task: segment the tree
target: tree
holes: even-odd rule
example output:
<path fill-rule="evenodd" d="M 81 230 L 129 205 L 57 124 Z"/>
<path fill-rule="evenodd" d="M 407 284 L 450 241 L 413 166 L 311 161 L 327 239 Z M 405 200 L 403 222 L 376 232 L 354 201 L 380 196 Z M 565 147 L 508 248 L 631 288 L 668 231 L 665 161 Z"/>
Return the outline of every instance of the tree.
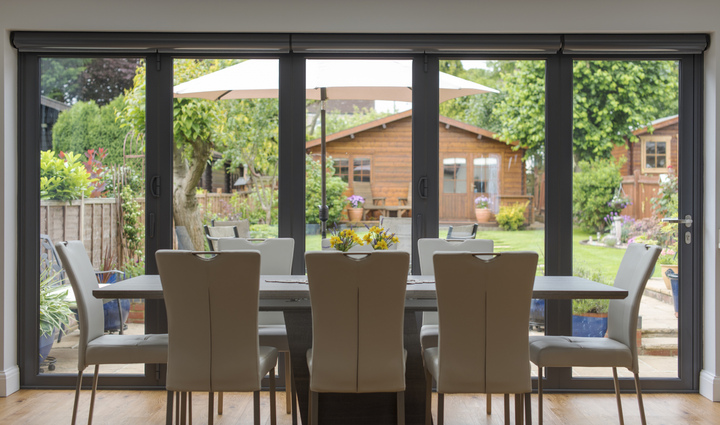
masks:
<path fill-rule="evenodd" d="M 231 168 L 236 168 L 242 165 L 252 178 L 251 183 L 256 196 L 266 214 L 265 223 L 271 225 L 276 188 L 278 165 L 278 103 L 276 99 L 257 99 L 255 100 L 227 100 L 219 102 L 219 114 L 221 126 L 218 131 L 222 159 L 215 164 L 222 166 L 229 162 Z"/>
<path fill-rule="evenodd" d="M 634 143 L 638 139 L 631 133 L 635 129 L 649 125 L 654 119 L 678 113 L 678 74 L 677 63 L 672 61 L 576 61 L 573 68 L 573 146 L 576 161 L 597 158 L 608 158 L 614 146 L 624 144 L 626 139 Z M 500 137 L 506 141 L 519 141 L 520 147 L 528 149 L 526 155 L 532 157 L 543 157 L 545 140 L 545 67 L 543 61 L 519 61 L 512 73 L 504 74 L 506 98 L 492 111 L 501 121 Z"/>
<path fill-rule="evenodd" d="M 53 129 L 53 148 L 56 152 L 65 151 L 80 153 L 93 149 L 105 148 L 107 154 L 104 163 L 110 165 L 123 165 L 123 142 L 127 134 L 127 130 L 117 119 L 117 114 L 124 106 L 124 96 L 119 96 L 110 103 L 103 106 L 98 106 L 95 101 L 77 102 L 69 109 L 60 113 Z"/>
<path fill-rule="evenodd" d="M 176 226 L 185 226 L 196 249 L 202 250 L 205 243 L 201 227 L 201 219 L 196 196 L 196 189 L 215 146 L 220 113 L 219 106 L 222 102 L 188 98 L 180 98 L 173 101 L 173 213 Z M 145 92 L 146 70 L 145 66 L 139 66 L 135 75 L 133 87 L 128 93 L 122 115 L 122 120 L 137 133 L 145 133 Z M 190 60 L 176 60 L 174 66 L 174 84 L 178 84 L 218 70 L 235 63 L 233 60 Z"/>
<path fill-rule="evenodd" d="M 41 94 L 69 105 L 79 101 L 88 101 L 93 100 L 99 105 L 106 105 L 132 87 L 135 71 L 141 60 L 133 58 L 42 58 L 40 63 L 41 69 Z"/>
<path fill-rule="evenodd" d="M 612 159 L 599 159 L 594 161 L 581 160 L 578 165 L 579 171 L 573 177 L 573 212 L 576 221 L 583 229 L 594 232 L 603 230 L 607 225 L 611 224 L 610 220 L 627 206 L 627 200 L 617 192 L 622 182 L 620 168 L 622 161 L 617 162 Z"/>

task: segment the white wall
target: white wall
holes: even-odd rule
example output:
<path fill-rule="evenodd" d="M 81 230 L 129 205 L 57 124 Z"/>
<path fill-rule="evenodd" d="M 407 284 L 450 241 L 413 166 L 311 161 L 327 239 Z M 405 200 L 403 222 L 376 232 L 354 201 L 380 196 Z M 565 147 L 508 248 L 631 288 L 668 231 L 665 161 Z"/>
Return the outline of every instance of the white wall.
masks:
<path fill-rule="evenodd" d="M 171 1 L 125 0 L 121 2 L 69 0 L 32 0 L 18 1 L 0 0 L 0 130 L 3 156 L 0 160 L 0 220 L 3 224 L 0 234 L 0 275 L 3 279 L 0 288 L 0 365 L 0 395 L 12 393 L 18 388 L 16 360 L 16 190 L 16 57 L 8 39 L 11 30 L 223 32 L 343 32 L 470 33 L 610 33 L 614 32 L 633 33 L 703 32 L 715 35 L 720 29 L 720 2 L 716 0 L 606 0 L 601 2 L 582 0 L 393 0 L 312 0 L 308 1 L 288 0 L 175 0 Z M 717 110 L 720 51 L 714 37 L 706 57 L 705 142 L 706 155 L 705 174 L 705 227 L 703 231 L 705 247 L 704 272 L 704 368 L 701 378 L 701 394 L 720 402 L 720 344 L 715 334 L 720 327 L 720 312 L 715 309 L 720 301 L 718 265 L 719 255 L 720 203 L 717 186 L 720 156 L 715 146 L 720 124 Z"/>

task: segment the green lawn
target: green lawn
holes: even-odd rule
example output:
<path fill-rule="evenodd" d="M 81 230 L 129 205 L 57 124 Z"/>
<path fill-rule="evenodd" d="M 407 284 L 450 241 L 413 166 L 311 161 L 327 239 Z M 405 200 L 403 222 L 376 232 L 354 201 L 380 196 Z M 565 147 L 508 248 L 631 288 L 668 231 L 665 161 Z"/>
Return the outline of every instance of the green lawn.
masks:
<path fill-rule="evenodd" d="M 574 268 L 595 269 L 612 281 L 616 273 L 625 250 L 621 249 L 584 245 L 579 242 L 587 239 L 592 234 L 577 229 L 573 230 L 573 242 Z M 493 239 L 495 246 L 495 250 L 499 252 L 506 251 L 533 251 L 539 253 L 539 274 L 544 267 L 544 230 L 507 231 L 499 230 L 490 230 L 488 231 L 478 231 L 477 239 Z M 306 235 L 306 250 L 320 250 L 320 235 Z M 438 237 L 443 238 L 447 235 L 447 229 L 441 229 Z M 367 231 L 363 228 L 355 228 L 360 236 Z M 654 277 L 660 277 L 659 267 L 655 269 Z"/>

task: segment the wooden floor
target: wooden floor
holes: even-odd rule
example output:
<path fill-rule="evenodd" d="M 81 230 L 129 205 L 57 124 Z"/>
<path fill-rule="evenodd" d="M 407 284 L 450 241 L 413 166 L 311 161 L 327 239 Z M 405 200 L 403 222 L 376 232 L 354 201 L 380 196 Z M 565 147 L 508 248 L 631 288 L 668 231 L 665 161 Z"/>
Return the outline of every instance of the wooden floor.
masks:
<path fill-rule="evenodd" d="M 70 424 L 74 392 L 66 390 L 22 390 L 6 398 L 0 398 L 0 424 Z M 166 393 L 162 391 L 106 391 L 98 391 L 93 424 L 164 424 Z M 609 425 L 618 423 L 615 400 L 612 394 L 545 394 L 545 425 L 586 424 Z M 711 425 L 720 424 L 720 403 L 714 403 L 697 394 L 645 394 L 644 399 L 648 424 L 688 424 Z M 445 421 L 449 425 L 492 424 L 503 425 L 502 396 L 493 396 L 493 415 L 485 416 L 485 395 L 447 395 L 445 403 Z M 215 424 L 252 424 L 252 394 L 226 394 L 224 414 L 215 418 Z M 639 415 L 635 395 L 627 394 L 622 397 L 626 424 L 640 424 Z M 193 398 L 194 424 L 207 424 L 207 395 L 196 394 Z M 278 392 L 278 425 L 291 425 L 291 416 L 284 413 L 285 392 Z M 87 423 L 89 403 L 89 391 L 83 391 L 78 419 L 79 424 Z M 263 424 L 269 424 L 268 399 L 266 391 L 261 396 L 261 418 Z M 537 425 L 537 394 L 532 395 L 533 421 Z M 433 415 L 437 403 L 433 398 Z"/>

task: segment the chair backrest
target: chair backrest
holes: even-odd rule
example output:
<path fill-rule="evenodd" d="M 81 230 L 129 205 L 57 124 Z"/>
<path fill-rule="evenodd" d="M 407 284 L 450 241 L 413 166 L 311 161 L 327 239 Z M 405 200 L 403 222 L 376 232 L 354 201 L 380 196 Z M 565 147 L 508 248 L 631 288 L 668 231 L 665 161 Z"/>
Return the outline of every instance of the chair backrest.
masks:
<path fill-rule="evenodd" d="M 266 275 L 290 275 L 292 272 L 292 268 L 294 249 L 294 239 L 289 238 L 249 239 L 239 238 L 222 238 L 217 241 L 217 248 L 219 251 L 240 250 L 252 250 L 259 251 L 262 257 L 261 270 L 261 274 Z"/>
<path fill-rule="evenodd" d="M 485 252 L 493 252 L 494 244 L 493 240 L 485 239 L 457 240 L 448 240 L 436 238 L 423 238 L 418 240 L 418 252 L 421 274 L 426 275 L 434 275 L 433 256 L 436 252 L 444 251 Z"/>
<path fill-rule="evenodd" d="M 608 314 L 608 337 L 621 342 L 629 347 L 633 355 L 633 371 L 638 373 L 637 349 L 636 340 L 638 316 L 640 303 L 647 281 L 652 275 L 656 261 L 662 249 L 657 246 L 634 243 L 629 244 L 622 259 L 614 282 L 614 286 L 628 291 L 628 295 L 625 299 L 617 300 L 610 300 Z"/>
<path fill-rule="evenodd" d="M 104 334 L 104 322 L 103 301 L 94 297 L 92 291 L 98 288 L 98 282 L 91 262 L 83 244 L 79 241 L 69 241 L 65 242 L 58 242 L 55 246 L 71 284 L 76 300 L 78 312 L 80 335 L 78 346 L 78 364 L 79 370 L 84 370 L 87 366 L 85 358 L 88 343 Z"/>
<path fill-rule="evenodd" d="M 243 220 L 231 221 L 218 221 L 212 220 L 212 224 L 214 227 L 225 226 L 235 226 L 237 231 L 238 237 L 243 238 L 250 238 L 250 227 L 248 218 Z"/>
<path fill-rule="evenodd" d="M 313 327 L 311 390 L 321 392 L 395 392 L 405 390 L 405 357 L 403 345 L 403 330 L 404 308 L 409 254 L 405 252 L 391 251 L 351 254 L 336 252 L 315 251 L 305 253 L 308 275 Z"/>
<path fill-rule="evenodd" d="M 217 251 L 219 250 L 217 242 L 219 238 L 238 238 L 238 229 L 234 226 L 221 226 L 217 227 L 204 225 L 205 234 L 208 241 L 209 249 L 212 251 Z"/>
<path fill-rule="evenodd" d="M 260 253 L 256 251 L 226 252 L 211 254 L 186 251 L 160 250 L 155 253 L 162 284 L 168 320 L 168 354 L 167 389 L 173 391 L 255 391 L 260 389 L 261 378 L 259 369 L 258 316 L 260 268 Z"/>
<path fill-rule="evenodd" d="M 372 199 L 373 199 L 371 186 L 371 182 L 353 182 L 353 194 L 358 195 L 363 197 L 368 205 L 372 205 L 373 203 Z"/>
<path fill-rule="evenodd" d="M 437 392 L 502 393 L 526 393 L 532 390 L 530 372 L 528 342 L 528 320 L 538 256 L 535 252 L 519 252 L 497 253 L 490 256 L 473 253 L 440 252 L 433 255 L 439 318 L 439 334 L 438 355 L 440 375 L 437 384 Z"/>
<path fill-rule="evenodd" d="M 60 260 L 54 245 L 49 235 L 41 234 L 40 237 L 40 262 L 41 276 L 44 272 L 51 276 L 55 276 L 53 279 L 52 287 L 58 287 L 67 284 L 64 271 Z"/>
<path fill-rule="evenodd" d="M 446 239 L 475 239 L 478 227 L 477 223 L 469 225 L 465 225 L 455 226 L 450 225 L 447 234 Z"/>

